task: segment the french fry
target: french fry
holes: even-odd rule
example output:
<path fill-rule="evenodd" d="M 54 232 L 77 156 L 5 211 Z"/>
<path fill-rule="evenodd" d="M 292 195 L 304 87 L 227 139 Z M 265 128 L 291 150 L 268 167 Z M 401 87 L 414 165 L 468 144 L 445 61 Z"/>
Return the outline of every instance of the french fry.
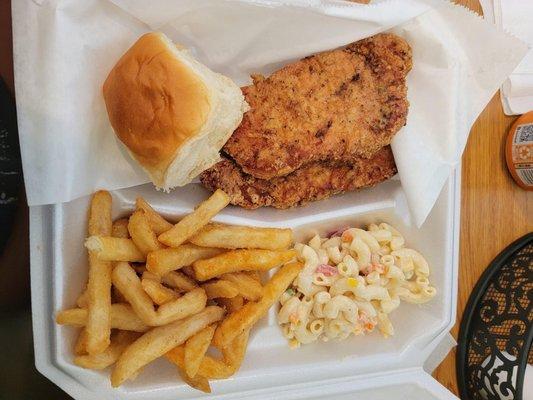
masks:
<path fill-rule="evenodd" d="M 223 356 L 222 360 L 205 355 L 201 361 L 199 369 L 196 376 L 200 376 L 209 379 L 225 379 L 231 377 L 241 366 L 246 350 L 248 340 L 249 332 L 247 331 L 237 337 L 227 348 L 222 351 Z M 165 354 L 165 357 L 179 368 L 184 369 L 186 365 L 185 360 L 185 346 L 181 345 L 171 350 Z"/>
<path fill-rule="evenodd" d="M 249 335 L 249 329 L 239 335 L 233 340 L 229 346 L 221 349 L 225 362 L 235 374 L 239 370 L 245 355 L 247 347 Z"/>
<path fill-rule="evenodd" d="M 127 301 L 118 290 L 114 287 L 112 287 L 112 303 L 127 303 Z M 86 290 L 85 289 L 79 297 L 78 297 L 76 301 L 76 305 L 81 308 L 85 308 L 87 307 L 88 295 Z"/>
<path fill-rule="evenodd" d="M 133 331 L 138 332 L 144 332 L 149 329 L 147 325 L 140 319 L 134 311 L 130 304 L 124 303 L 119 304 L 113 304 L 111 307 L 111 324 L 112 328 L 123 330 Z"/>
<path fill-rule="evenodd" d="M 160 305 L 164 304 L 179 297 L 178 294 L 171 289 L 164 287 L 160 282 L 153 279 L 146 278 L 142 277 L 141 284 L 144 290 L 152 300 L 155 304 Z"/>
<path fill-rule="evenodd" d="M 109 192 L 102 190 L 94 193 L 93 197 L 92 197 L 89 209 L 88 230 L 88 235 L 111 235 L 112 229 L 111 209 L 112 205 L 112 198 Z"/>
<path fill-rule="evenodd" d="M 195 275 L 198 280 L 203 281 L 228 273 L 242 271 L 247 271 L 256 270 L 265 271 L 285 263 L 296 257 L 296 252 L 293 250 L 273 251 L 269 250 L 252 250 L 246 249 L 244 250 L 234 250 L 203 260 L 199 260 L 193 263 Z"/>
<path fill-rule="evenodd" d="M 206 379 L 225 379 L 234 376 L 235 372 L 234 368 L 222 360 L 219 360 L 209 356 L 205 356 L 202 360 L 198 375 L 205 376 L 201 374 L 205 374 Z"/>
<path fill-rule="evenodd" d="M 99 259 L 94 251 L 89 251 L 89 267 L 87 289 L 87 323 L 85 329 L 87 333 L 87 352 L 92 355 L 101 353 L 109 346 L 111 330 L 110 323 L 111 293 L 111 280 L 112 264 Z M 98 191 L 93 196 L 90 207 L 88 227 L 88 231 L 89 235 L 110 235 L 112 231 L 112 223 L 111 214 L 112 198 L 108 191 Z"/>
<path fill-rule="evenodd" d="M 225 379 L 231 377 L 240 367 L 244 358 L 246 351 L 249 334 L 249 331 L 245 331 L 234 339 L 229 346 L 221 349 L 223 360 L 216 359 L 206 355 L 202 358 L 198 369 L 196 377 L 201 377 L 201 379 Z M 185 369 L 188 362 L 185 361 L 185 346 L 182 345 L 175 348 L 166 354 L 166 358 L 173 363 L 180 369 Z M 236 297 L 227 299 L 220 298 L 216 301 L 220 303 L 229 302 L 225 305 L 227 312 L 234 312 L 243 307 L 243 299 L 241 295 Z"/>
<path fill-rule="evenodd" d="M 112 235 L 113 237 L 124 238 L 130 238 L 130 235 L 128 229 L 128 224 L 129 220 L 126 218 L 122 218 L 113 222 L 112 229 Z"/>
<path fill-rule="evenodd" d="M 237 336 L 250 329 L 254 324 L 266 314 L 268 310 L 279 298 L 296 277 L 303 267 L 303 263 L 295 262 L 281 267 L 273 276 L 269 282 L 263 287 L 263 297 L 257 302 L 250 302 L 246 304 L 239 310 L 231 314 L 220 324 L 215 333 L 212 344 L 221 349 L 228 346 Z"/>
<path fill-rule="evenodd" d="M 157 313 L 156 325 L 163 325 L 196 313 L 202 310 L 205 306 L 207 301 L 207 297 L 204 290 L 200 288 L 196 288 L 180 297 L 176 299 L 159 306 Z"/>
<path fill-rule="evenodd" d="M 265 228 L 238 226 L 231 226 L 213 223 L 204 227 L 196 234 L 189 239 L 190 242 L 199 246 L 232 249 L 256 249 L 281 250 L 289 248 L 293 241 L 292 229 Z"/>
<path fill-rule="evenodd" d="M 129 304 L 111 304 L 110 320 L 111 328 L 116 329 L 143 332 L 148 330 L 148 326 L 141 321 Z M 85 327 L 87 320 L 87 310 L 83 308 L 77 308 L 60 311 L 56 316 L 56 323 L 63 325 L 69 325 L 79 327 Z"/>
<path fill-rule="evenodd" d="M 261 284 L 261 276 L 259 271 L 245 271 L 247 272 L 243 272 L 248 275 L 259 283 Z"/>
<path fill-rule="evenodd" d="M 223 379 L 231 377 L 234 373 L 231 367 L 222 360 L 216 359 L 207 355 L 201 360 L 201 364 L 198 372 L 196 376 L 206 377 L 208 379 Z M 183 345 L 174 348 L 165 354 L 166 358 L 180 369 L 184 370 L 185 366 L 184 358 L 185 350 Z"/>
<path fill-rule="evenodd" d="M 174 225 L 160 215 L 142 198 L 136 199 L 136 209 L 130 217 L 111 221 L 111 195 L 103 190 L 94 194 L 89 211 L 88 236 L 85 242 L 89 255 L 89 283 L 76 302 L 79 308 L 63 310 L 56 315 L 56 323 L 82 328 L 76 343 L 74 363 L 80 367 L 98 370 L 115 364 L 110 378 L 112 386 L 116 387 L 137 376 L 145 365 L 163 355 L 175 364 L 184 381 L 194 388 L 211 393 L 210 380 L 229 378 L 241 367 L 246 351 L 250 330 L 277 300 L 303 267 L 301 263 L 291 262 L 296 256 L 296 250 L 288 250 L 294 241 L 291 229 L 229 226 L 209 221 L 230 202 L 228 195 L 219 189 L 191 213 Z M 263 287 L 260 272 L 283 265 L 274 275 Z M 206 354 L 210 345 L 217 347 L 223 356 L 216 358 Z"/>
<path fill-rule="evenodd" d="M 96 355 L 79 355 L 73 359 L 75 364 L 83 368 L 98 370 L 104 369 L 116 362 L 124 350 L 139 337 L 139 333 L 128 331 L 118 331 L 111 336 L 111 343 L 104 352 Z"/>
<path fill-rule="evenodd" d="M 196 389 L 206 393 L 211 393 L 211 388 L 208 380 L 205 378 L 199 375 L 197 375 L 193 378 L 189 377 L 182 369 L 178 367 L 178 372 L 181 377 L 185 383 L 186 383 L 190 386 Z"/>
<path fill-rule="evenodd" d="M 173 227 L 173 224 L 167 221 L 150 206 L 141 196 L 136 199 L 136 206 L 137 210 L 144 210 L 147 217 L 150 225 L 155 234 L 158 235 L 162 233 L 167 231 Z"/>
<path fill-rule="evenodd" d="M 139 338 L 123 352 L 116 363 L 111 376 L 111 383 L 113 387 L 118 387 L 139 370 L 150 362 L 163 355 L 175 347 L 183 343 L 190 337 L 211 324 L 222 319 L 224 312 L 222 308 L 214 306 L 208 306 L 203 311 L 179 321 L 175 321 L 167 325 L 154 328 Z"/>
<path fill-rule="evenodd" d="M 113 284 L 122 294 L 128 301 L 134 311 L 145 324 L 150 325 L 155 325 L 154 321 L 156 318 L 154 307 L 151 299 L 142 287 L 141 281 L 131 266 L 125 262 L 118 262 L 115 267 L 113 272 L 112 279 Z"/>
<path fill-rule="evenodd" d="M 80 332 L 75 344 L 74 349 L 74 354 L 77 355 L 83 355 L 87 354 L 87 332 L 85 328 L 83 328 Z"/>
<path fill-rule="evenodd" d="M 133 241 L 138 249 L 145 255 L 152 251 L 160 249 L 164 247 L 157 239 L 156 235 L 150 226 L 148 219 L 143 209 L 136 211 L 129 217 L 128 230 L 131 236 L 132 241 Z"/>
<path fill-rule="evenodd" d="M 87 308 L 88 302 L 88 293 L 86 288 L 78 297 L 76 301 L 76 305 L 81 308 Z"/>
<path fill-rule="evenodd" d="M 181 297 L 161 305 L 156 312 L 151 299 L 143 289 L 141 281 L 131 266 L 127 263 L 123 262 L 118 262 L 115 267 L 112 275 L 113 283 L 129 302 L 136 313 L 143 322 L 148 325 L 155 326 L 163 325 L 201 311 L 205 306 L 207 298 L 204 290 L 200 288 L 190 291 Z"/>
<path fill-rule="evenodd" d="M 162 276 L 161 280 L 164 284 L 182 292 L 185 291 L 185 292 L 190 291 L 194 289 L 198 286 L 194 280 L 190 278 L 186 275 L 180 272 L 176 271 L 172 271 Z"/>
<path fill-rule="evenodd" d="M 168 248 L 155 251 L 148 254 L 146 266 L 148 270 L 158 275 L 162 276 L 171 271 L 176 270 L 189 265 L 198 260 L 212 257 L 223 252 L 223 250 L 212 248 L 207 248 L 189 244 L 185 244 L 175 248 Z"/>
<path fill-rule="evenodd" d="M 221 352 L 223 356 L 224 364 L 222 367 L 220 363 L 207 360 L 200 364 L 204 376 L 213 379 L 221 379 L 226 378 L 228 373 L 232 375 L 239 370 L 245 355 L 249 336 L 249 330 L 237 336 L 229 346 L 221 349 Z M 224 299 L 231 302 L 228 308 L 226 308 L 228 312 L 234 312 L 243 307 L 243 301 L 242 296 L 237 296 L 230 299 Z"/>
<path fill-rule="evenodd" d="M 161 282 L 161 278 L 157 275 L 147 270 L 146 270 L 142 272 L 142 279 L 149 279 L 154 280 L 157 282 Z"/>
<path fill-rule="evenodd" d="M 243 296 L 239 295 L 232 298 L 217 298 L 216 301 L 219 305 L 224 307 L 227 311 L 229 313 L 231 313 L 243 307 L 244 301 Z"/>
<path fill-rule="evenodd" d="M 178 247 L 202 228 L 220 211 L 229 204 L 230 198 L 226 193 L 219 189 L 218 189 L 206 200 L 200 204 L 192 213 L 186 216 L 169 230 L 161 234 L 158 238 L 160 242 L 170 247 Z"/>
<path fill-rule="evenodd" d="M 127 229 L 128 219 L 120 219 L 112 223 L 112 235 L 115 237 L 130 237 Z M 88 293 L 86 288 L 78 297 L 76 301 L 76 305 L 81 308 L 86 308 L 88 304 Z M 120 293 L 112 287 L 112 302 L 117 303 L 122 303 L 126 302 L 125 299 L 122 299 Z M 85 344 L 87 339 L 86 336 L 87 334 L 85 330 L 80 333 L 81 338 L 83 332 L 84 342 Z M 80 338 L 77 343 L 77 346 L 82 346 Z M 76 354 L 85 354 L 85 349 L 83 353 L 76 352 Z"/>
<path fill-rule="evenodd" d="M 188 339 L 185 344 L 184 358 L 185 364 L 184 371 L 188 377 L 193 378 L 197 375 L 202 360 L 209 347 L 216 328 L 215 323 L 205 328 Z"/>
<path fill-rule="evenodd" d="M 244 273 L 240 273 L 236 272 L 236 273 L 223 274 L 220 278 L 221 280 L 226 281 L 232 282 L 237 288 L 239 292 L 245 299 L 253 301 L 258 301 L 261 297 L 263 292 L 263 288 L 261 284 L 255 279 L 248 274 Z"/>
<path fill-rule="evenodd" d="M 227 281 L 219 280 L 209 282 L 205 283 L 201 286 L 205 291 L 207 295 L 208 299 L 221 298 L 231 298 L 237 296 L 239 293 L 237 286 L 231 282 Z"/>
<path fill-rule="evenodd" d="M 146 258 L 144 254 L 139 250 L 131 239 L 121 238 L 117 238 L 109 236 L 91 236 L 85 240 L 85 246 L 89 251 L 94 253 L 97 260 L 104 261 L 116 261 L 139 262 L 144 262 Z"/>
<path fill-rule="evenodd" d="M 131 238 L 128 230 L 128 222 L 129 222 L 128 218 L 122 218 L 113 222 L 112 229 L 112 236 L 119 238 Z M 114 287 L 112 287 L 112 303 L 127 303 L 127 301 L 121 293 Z"/>
<path fill-rule="evenodd" d="M 109 324 L 109 316 L 111 304 L 111 272 L 113 267 L 111 263 L 98 260 L 95 254 L 91 252 L 89 254 L 89 279 L 87 285 L 87 324 L 85 329 L 87 330 L 87 352 L 90 354 L 98 354 L 103 352 L 110 343 L 111 327 Z"/>

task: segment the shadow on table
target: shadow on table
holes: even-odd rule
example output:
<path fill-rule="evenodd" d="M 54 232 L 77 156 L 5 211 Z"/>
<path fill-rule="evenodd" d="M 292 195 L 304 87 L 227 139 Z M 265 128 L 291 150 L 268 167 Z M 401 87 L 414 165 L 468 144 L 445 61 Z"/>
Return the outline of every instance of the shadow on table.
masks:
<path fill-rule="evenodd" d="M 69 396 L 36 370 L 34 363 L 34 358 L 31 313 L 29 309 L 25 309 L 14 312 L 0 312 L 0 400 L 55 400 L 72 399 Z"/>
<path fill-rule="evenodd" d="M 0 115 L 0 400 L 62 400 L 71 398 L 36 370 L 34 360 L 30 299 L 28 209 L 22 185 L 22 175 L 16 121 L 15 103 L 11 93 L 3 80 L 6 71 L 11 70 L 4 45 L 11 42 L 10 35 L 9 1 L 0 1 L 0 58 Z M 11 79 L 9 88 L 13 88 Z"/>

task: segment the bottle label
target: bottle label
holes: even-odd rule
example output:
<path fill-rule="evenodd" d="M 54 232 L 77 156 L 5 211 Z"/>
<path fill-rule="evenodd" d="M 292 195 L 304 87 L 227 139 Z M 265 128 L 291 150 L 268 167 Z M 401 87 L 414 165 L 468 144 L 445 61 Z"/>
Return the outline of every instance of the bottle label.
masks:
<path fill-rule="evenodd" d="M 533 186 L 533 123 L 518 125 L 514 133 L 511 152 L 512 156 L 512 161 L 516 170 L 516 174 L 525 186 Z"/>

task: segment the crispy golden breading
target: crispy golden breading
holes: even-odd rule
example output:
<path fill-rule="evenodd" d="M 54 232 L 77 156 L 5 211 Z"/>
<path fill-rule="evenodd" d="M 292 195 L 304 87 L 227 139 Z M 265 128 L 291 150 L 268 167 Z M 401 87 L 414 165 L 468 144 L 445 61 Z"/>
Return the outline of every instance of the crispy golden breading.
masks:
<path fill-rule="evenodd" d="M 245 115 L 241 124 L 226 144 L 224 150 L 245 172 L 257 178 L 268 179 L 286 175 L 309 163 L 320 161 L 351 163 L 354 157 L 370 157 L 381 148 L 389 144 L 393 136 L 405 123 L 408 110 L 407 91 L 405 79 L 412 65 L 410 46 L 401 38 L 392 34 L 381 34 L 353 43 L 344 48 L 325 52 L 310 56 L 282 68 L 267 78 L 254 77 L 254 84 L 242 89 L 251 108 Z M 296 200 L 273 202 L 282 205 L 292 205 Z M 315 164 L 313 168 L 321 168 L 320 164 Z M 311 199 L 314 195 L 302 196 Z"/>
<path fill-rule="evenodd" d="M 225 158 L 200 176 L 202 183 L 211 190 L 222 189 L 230 196 L 232 204 L 251 209 L 263 206 L 272 206 L 278 208 L 287 208 L 303 204 L 312 201 L 323 199 L 335 194 L 375 185 L 390 178 L 397 172 L 390 146 L 386 146 L 380 150 L 370 159 L 357 158 L 352 164 L 334 164 L 323 162 L 317 162 L 309 164 L 284 177 L 280 177 L 267 180 L 258 179 L 242 171 L 232 160 Z"/>

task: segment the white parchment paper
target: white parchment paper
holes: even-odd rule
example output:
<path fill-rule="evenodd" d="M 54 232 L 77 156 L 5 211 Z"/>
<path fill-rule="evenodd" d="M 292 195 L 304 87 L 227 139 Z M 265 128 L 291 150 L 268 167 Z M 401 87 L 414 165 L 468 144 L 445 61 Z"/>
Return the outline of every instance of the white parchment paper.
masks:
<path fill-rule="evenodd" d="M 342 1 L 308 0 L 262 1 L 254 0 L 46 0 L 20 0 L 13 3 L 14 57 L 19 128 L 28 201 L 30 205 L 64 202 L 90 193 L 99 188 L 116 189 L 148 182 L 147 177 L 130 160 L 113 134 L 106 115 L 101 89 L 105 77 L 122 53 L 143 33 L 150 30 L 160 30 L 191 49 L 197 58 L 213 69 L 229 76 L 241 85 L 249 83 L 249 73 L 268 73 L 289 62 L 312 53 L 341 46 L 383 31 L 392 30 L 407 39 L 413 49 L 413 69 L 408 78 L 410 109 L 407 124 L 393 140 L 393 149 L 401 180 L 414 221 L 420 226 L 430 211 L 447 177 L 460 160 L 471 126 L 490 98 L 527 52 L 526 45 L 461 7 L 439 0 L 375 0 L 371 6 Z"/>

